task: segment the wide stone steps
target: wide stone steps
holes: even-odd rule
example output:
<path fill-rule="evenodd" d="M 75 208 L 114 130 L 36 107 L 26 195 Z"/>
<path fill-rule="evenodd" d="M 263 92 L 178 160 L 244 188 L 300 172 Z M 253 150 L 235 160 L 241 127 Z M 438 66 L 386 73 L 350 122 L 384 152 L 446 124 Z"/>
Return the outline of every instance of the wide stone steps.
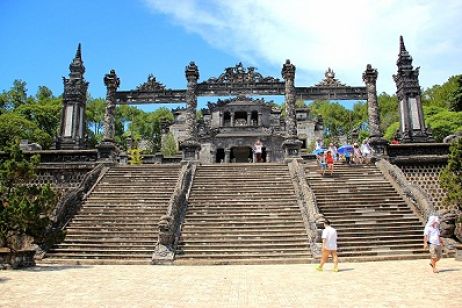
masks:
<path fill-rule="evenodd" d="M 309 163 L 305 168 L 306 180 L 315 195 L 319 211 L 327 218 L 338 231 L 338 242 L 339 256 L 345 261 L 399 259 L 426 255 L 423 249 L 422 238 L 423 226 L 418 218 L 392 186 L 375 166 L 353 166 L 335 165 L 333 175 L 321 175 L 318 167 Z"/>
<path fill-rule="evenodd" d="M 189 204 L 183 224 L 175 262 L 177 264 L 238 264 L 289 263 L 307 262 L 311 257 L 305 228 L 289 174 L 287 165 L 265 164 L 232 164 L 226 165 L 198 166 L 189 199 Z"/>
<path fill-rule="evenodd" d="M 79 212 L 67 226 L 65 240 L 47 253 L 43 261 L 47 263 L 94 264 L 121 264 L 121 260 L 126 264 L 150 264 L 154 248 L 157 242 L 158 224 L 161 216 L 165 214 L 177 180 L 179 170 L 179 166 L 157 166 L 130 167 L 117 167 L 110 169 L 99 183 L 83 205 Z"/>

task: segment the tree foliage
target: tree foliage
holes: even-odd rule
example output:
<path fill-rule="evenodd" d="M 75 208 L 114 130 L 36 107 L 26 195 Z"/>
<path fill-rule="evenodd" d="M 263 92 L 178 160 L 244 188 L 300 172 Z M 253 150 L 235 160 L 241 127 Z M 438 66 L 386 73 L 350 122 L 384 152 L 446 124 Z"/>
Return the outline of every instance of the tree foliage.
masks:
<path fill-rule="evenodd" d="M 449 207 L 455 205 L 459 210 L 462 209 L 462 138 L 460 138 L 453 142 L 450 147 L 450 153 L 448 157 L 448 164 L 443 170 L 440 175 L 440 186 L 448 192 L 443 200 L 443 204 Z"/>
<path fill-rule="evenodd" d="M 167 134 L 163 143 L 162 144 L 161 153 L 165 156 L 172 156 L 177 154 L 178 150 L 177 144 L 172 133 L 171 132 Z"/>
<path fill-rule="evenodd" d="M 33 238 L 35 243 L 39 244 L 45 241 L 46 230 L 51 221 L 49 217 L 57 201 L 57 194 L 53 191 L 49 185 L 39 186 L 34 186 L 26 185 L 30 180 L 36 176 L 35 169 L 39 161 L 39 157 L 34 155 L 31 159 L 27 159 L 19 148 L 19 144 L 15 143 L 6 148 L 6 159 L 3 159 L 0 164 L 0 243 L 11 250 L 23 249 L 22 245 L 22 241 L 18 240 L 25 236 L 29 236 Z"/>

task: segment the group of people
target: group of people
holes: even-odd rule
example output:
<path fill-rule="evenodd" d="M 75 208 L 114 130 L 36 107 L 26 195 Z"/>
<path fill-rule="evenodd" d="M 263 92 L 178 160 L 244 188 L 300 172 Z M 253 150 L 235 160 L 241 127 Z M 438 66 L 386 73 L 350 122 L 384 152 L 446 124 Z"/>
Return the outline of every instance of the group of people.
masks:
<path fill-rule="evenodd" d="M 439 220 L 438 216 L 433 215 L 428 218 L 427 223 L 424 229 L 423 245 L 424 249 L 429 249 L 430 257 L 430 261 L 429 265 L 431 266 L 433 273 L 438 273 L 437 263 L 442 257 L 442 250 L 444 246 L 444 242 L 440 234 L 439 224 Z M 324 229 L 322 232 L 322 252 L 320 264 L 316 268 L 317 271 L 323 271 L 323 266 L 328 260 L 330 256 L 332 256 L 333 262 L 333 271 L 338 273 L 339 269 L 338 267 L 337 242 L 337 233 L 336 229 L 332 227 L 330 221 L 326 220 L 324 222 Z"/>
<path fill-rule="evenodd" d="M 315 146 L 315 150 L 317 154 L 317 159 L 323 175 L 325 174 L 326 169 L 330 172 L 331 176 L 333 174 L 335 161 L 343 161 L 350 166 L 351 163 L 358 164 L 369 163 L 372 155 L 372 150 L 366 138 L 360 147 L 358 143 L 354 143 L 352 149 L 347 149 L 340 154 L 337 146 L 332 143 L 330 143 L 328 148 L 324 151 L 322 139 L 317 139 Z"/>

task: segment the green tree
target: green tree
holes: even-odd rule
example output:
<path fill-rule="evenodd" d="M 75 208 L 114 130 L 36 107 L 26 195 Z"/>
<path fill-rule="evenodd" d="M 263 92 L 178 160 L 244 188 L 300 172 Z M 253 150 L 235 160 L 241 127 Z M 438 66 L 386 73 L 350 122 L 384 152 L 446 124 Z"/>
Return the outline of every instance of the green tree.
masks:
<path fill-rule="evenodd" d="M 462 74 L 460 75 L 454 76 L 457 81 L 457 86 L 450 99 L 450 109 L 455 112 L 462 112 Z"/>
<path fill-rule="evenodd" d="M 325 138 L 330 140 L 335 139 L 343 135 L 347 135 L 351 132 L 353 128 L 357 127 L 358 123 L 354 117 L 353 113 L 347 109 L 337 102 L 332 102 L 323 100 L 319 100 L 313 102 L 309 107 L 314 114 L 322 116 L 324 123 L 324 134 Z"/>
<path fill-rule="evenodd" d="M 462 131 L 462 112 L 453 112 L 441 107 L 429 106 L 431 107 L 424 107 L 424 112 L 426 121 L 426 125 L 432 129 L 432 134 L 436 142 L 442 142 L 445 137 L 454 133 L 458 131 Z"/>
<path fill-rule="evenodd" d="M 423 106 L 434 106 L 441 107 L 447 109 L 451 108 L 451 102 L 454 98 L 454 94 L 458 91 L 459 87 L 458 80 L 458 76 L 452 76 L 446 82 L 441 85 L 435 85 L 423 91 L 421 97 Z"/>
<path fill-rule="evenodd" d="M 380 93 L 378 96 L 378 102 L 380 118 L 380 127 L 382 131 L 386 134 L 385 132 L 389 130 L 390 125 L 397 122 L 399 122 L 398 100 L 396 95 L 390 95 L 384 92 Z"/>
<path fill-rule="evenodd" d="M 85 113 L 87 117 L 87 123 L 88 127 L 95 135 L 99 143 L 102 139 L 104 120 L 104 114 L 106 111 L 106 100 L 99 98 L 92 98 L 87 99 L 87 107 Z"/>
<path fill-rule="evenodd" d="M 35 142 L 41 145 L 45 148 L 49 147 L 52 142 L 52 137 L 43 130 L 39 128 L 37 124 L 27 119 L 21 115 L 16 113 L 7 113 L 0 115 L 0 151 L 6 148 L 11 140 L 20 139 L 26 139 L 30 142 Z"/>
<path fill-rule="evenodd" d="M 178 151 L 177 144 L 172 133 L 168 133 L 162 145 L 161 152 L 164 156 L 171 156 L 176 155 Z"/>
<path fill-rule="evenodd" d="M 50 223 L 50 215 L 57 202 L 57 194 L 53 191 L 49 185 L 39 186 L 24 185 L 36 176 L 35 170 L 39 160 L 39 156 L 34 156 L 27 160 L 17 143 L 9 146 L 5 149 L 7 158 L 2 160 L 0 164 L 0 240 L 1 244 L 13 251 L 19 249 L 23 249 L 21 239 L 27 236 L 32 237 L 37 244 L 43 243 L 46 239 L 46 230 Z"/>
<path fill-rule="evenodd" d="M 450 153 L 448 157 L 448 164 L 443 170 L 440 175 L 440 186 L 448 192 L 443 200 L 443 204 L 449 207 L 456 205 L 460 211 L 462 208 L 462 138 L 457 139 L 459 140 L 453 142 L 450 147 Z"/>

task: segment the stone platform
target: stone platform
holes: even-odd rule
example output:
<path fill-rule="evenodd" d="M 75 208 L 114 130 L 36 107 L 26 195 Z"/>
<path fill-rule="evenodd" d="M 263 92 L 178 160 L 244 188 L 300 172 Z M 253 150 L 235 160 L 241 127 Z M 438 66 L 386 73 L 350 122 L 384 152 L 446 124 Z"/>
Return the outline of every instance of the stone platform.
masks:
<path fill-rule="evenodd" d="M 426 307 L 456 307 L 461 305 L 462 295 L 459 282 L 462 281 L 462 263 L 451 258 L 440 261 L 440 274 L 433 274 L 427 260 L 390 261 L 355 263 L 340 263 L 340 273 L 331 272 L 332 264 L 326 264 L 324 272 L 317 272 L 312 264 L 270 265 L 189 266 L 105 265 L 85 266 L 41 265 L 30 269 L 10 271 L 0 271 L 0 307 L 7 307 L 212 307 Z"/>

